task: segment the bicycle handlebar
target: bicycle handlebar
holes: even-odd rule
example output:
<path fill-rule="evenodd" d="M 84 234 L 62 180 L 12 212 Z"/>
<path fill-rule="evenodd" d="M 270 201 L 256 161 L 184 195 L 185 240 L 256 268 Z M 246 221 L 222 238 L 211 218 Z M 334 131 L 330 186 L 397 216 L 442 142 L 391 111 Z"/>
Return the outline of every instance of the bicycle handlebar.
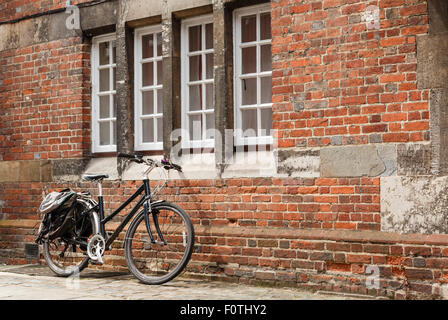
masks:
<path fill-rule="evenodd" d="M 152 159 L 143 159 L 143 155 L 135 154 L 134 155 L 130 154 L 123 153 L 119 153 L 118 156 L 119 157 L 130 159 L 132 161 L 139 163 L 145 163 L 149 165 L 154 165 L 158 167 L 162 167 L 167 170 L 173 169 L 182 172 L 182 170 L 181 166 L 175 164 L 164 158 L 159 163 L 156 161 Z"/>

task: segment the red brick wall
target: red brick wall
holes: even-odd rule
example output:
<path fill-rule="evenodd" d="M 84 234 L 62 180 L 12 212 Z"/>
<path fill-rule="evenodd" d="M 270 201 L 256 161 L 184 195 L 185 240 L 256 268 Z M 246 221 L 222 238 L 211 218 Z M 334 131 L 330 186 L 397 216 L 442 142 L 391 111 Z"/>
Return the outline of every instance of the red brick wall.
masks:
<path fill-rule="evenodd" d="M 0 160 L 21 160 L 71 158 L 81 157 L 85 151 L 89 150 L 90 138 L 90 46 L 81 42 L 80 38 L 73 38 L 39 44 L 24 48 L 0 52 L 0 112 L 2 121 L 0 121 Z"/>
<path fill-rule="evenodd" d="M 429 133 L 428 90 L 418 90 L 416 78 L 417 63 L 416 58 L 416 37 L 428 31 L 427 1 L 415 0 L 391 0 L 369 1 L 327 0 L 314 2 L 281 0 L 272 2 L 272 26 L 273 76 L 274 128 L 279 129 L 279 147 L 309 146 L 319 146 L 375 143 L 428 141 Z M 361 16 L 370 4 L 380 7 L 381 30 L 367 30 L 365 22 L 361 21 Z M 293 109 L 296 101 L 303 102 L 303 110 L 298 112 Z"/>
<path fill-rule="evenodd" d="M 0 22 L 5 22 L 11 20 L 22 18 L 27 16 L 52 10 L 57 9 L 66 8 L 66 0 L 2 0 L 0 3 Z M 82 3 L 89 2 L 92 0 L 72 0 L 70 4 L 75 5 Z"/>
<path fill-rule="evenodd" d="M 447 282 L 448 249 L 446 236 L 400 235 L 380 232 L 380 178 L 358 178 L 253 178 L 214 180 L 185 180 L 171 181 L 165 191 L 166 198 L 182 206 L 192 217 L 196 232 L 196 249 L 188 268 L 191 275 L 211 275 L 218 279 L 248 283 L 267 282 L 318 289 L 386 295 L 399 298 L 440 293 L 438 285 Z M 418 90 L 416 80 L 416 36 L 427 32 L 428 21 L 426 1 L 408 0 L 358 1 L 354 0 L 295 1 L 280 0 L 272 2 L 274 128 L 279 129 L 279 148 L 375 143 L 428 141 L 428 90 Z M 74 38 L 0 52 L 0 160 L 17 160 L 77 158 L 89 153 L 90 145 L 90 48 L 78 38 Z M 33 243 L 38 221 L 37 208 L 41 200 L 41 191 L 47 187 L 51 190 L 68 186 L 96 191 L 89 183 L 66 184 L 14 183 L 0 183 L 0 263 L 28 263 L 24 256 L 24 243 Z M 116 181 L 103 184 L 108 213 L 135 190 L 136 183 Z M 0 11 L 7 19 L 64 5 L 65 1 L 40 1 L 40 7 L 34 11 L 31 0 L 19 13 L 15 13 L 19 0 L 0 3 Z M 367 31 L 360 17 L 367 5 L 379 5 L 382 23 L 380 31 Z M 381 269 L 381 289 L 366 290 L 366 267 L 372 263 Z M 124 268 L 123 250 L 118 241 L 105 260 L 107 268 Z"/>
<path fill-rule="evenodd" d="M 214 279 L 247 283 L 275 283 L 279 285 L 299 286 L 311 289 L 330 290 L 354 293 L 384 295 L 397 298 L 426 297 L 439 293 L 439 285 L 447 282 L 448 275 L 444 268 L 448 263 L 447 235 L 425 236 L 421 235 L 403 236 L 375 231 L 361 231 L 366 221 L 370 223 L 379 214 L 374 212 L 347 214 L 356 217 L 354 221 L 340 222 L 359 227 L 357 232 L 337 228 L 337 219 L 322 223 L 319 212 L 299 209 L 302 202 L 296 198 L 292 203 L 285 201 L 286 209 L 274 199 L 289 197 L 320 197 L 311 193 L 294 193 L 288 188 L 314 188 L 302 186 L 304 182 L 323 188 L 344 188 L 339 191 L 351 188 L 373 188 L 367 193 L 348 197 L 378 197 L 376 183 L 379 179 L 360 179 L 361 184 L 334 179 L 314 179 L 299 181 L 295 179 L 230 179 L 219 182 L 210 180 L 192 181 L 179 180 L 170 182 L 164 193 L 164 197 L 184 207 L 191 216 L 195 226 L 195 252 L 189 265 L 187 275 L 197 277 L 212 273 Z M 0 225 L 0 263 L 34 263 L 39 261 L 24 259 L 23 244 L 33 242 L 39 221 L 36 210 L 41 200 L 41 192 L 45 187 L 51 190 L 70 186 L 77 190 L 89 190 L 96 195 L 95 185 L 88 183 L 74 183 L 65 185 L 33 183 L 2 183 L 0 187 L 1 198 L 5 201 L 3 216 L 15 228 Z M 102 185 L 108 214 L 136 189 L 137 182 L 106 182 Z M 105 269 L 124 269 L 123 232 L 106 257 Z M 366 268 L 369 264 L 377 266 L 380 271 L 380 289 L 366 289 Z M 309 229 L 325 223 L 333 223 L 333 229 Z M 339 206 L 332 201 L 318 203 L 318 206 Z M 118 217 L 107 227 L 111 230 L 117 226 Z M 340 218 L 347 213 L 340 212 L 336 215 Z M 336 196 L 342 200 L 345 194 Z M 262 201 L 259 197 L 269 196 Z M 260 227 L 251 228 L 252 224 Z M 335 181 L 341 185 L 334 186 Z"/>

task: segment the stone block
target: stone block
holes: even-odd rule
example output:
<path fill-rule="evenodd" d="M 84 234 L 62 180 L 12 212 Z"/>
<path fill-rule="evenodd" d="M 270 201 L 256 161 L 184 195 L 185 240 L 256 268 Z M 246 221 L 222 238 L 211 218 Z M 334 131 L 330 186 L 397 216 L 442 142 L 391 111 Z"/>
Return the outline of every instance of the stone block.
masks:
<path fill-rule="evenodd" d="M 439 34 L 437 35 L 425 35 L 417 37 L 417 73 L 418 89 L 448 88 L 448 55 L 446 54 L 448 51 L 448 34 Z"/>
<path fill-rule="evenodd" d="M 320 173 L 321 177 L 352 177 L 369 176 L 371 177 L 385 175 L 393 175 L 396 171 L 396 145 L 365 145 L 363 146 L 352 146 L 330 147 L 324 148 L 320 150 Z"/>
<path fill-rule="evenodd" d="M 320 175 L 319 170 L 320 165 L 319 150 L 288 149 L 284 150 L 280 149 L 278 152 L 278 174 L 281 175 L 296 177 L 317 177 Z"/>
<path fill-rule="evenodd" d="M 445 0 L 428 0 L 429 23 L 430 25 L 429 30 L 430 34 L 436 34 L 441 33 L 448 32 L 448 2 Z"/>
<path fill-rule="evenodd" d="M 430 145 L 426 144 L 399 144 L 397 147 L 397 155 L 398 175 L 429 175 L 431 172 L 431 154 Z"/>
<path fill-rule="evenodd" d="M 46 160 L 38 161 L 30 160 L 32 161 L 0 161 L 0 182 L 47 182 L 52 180 L 52 175 L 51 173 L 52 169 L 51 162 Z"/>
<path fill-rule="evenodd" d="M 431 170 L 433 174 L 440 174 L 448 172 L 448 89 L 442 89 L 432 89 L 430 95 L 430 130 L 431 152 Z"/>
<path fill-rule="evenodd" d="M 448 177 L 420 176 L 404 177 L 397 176 L 393 177 L 382 177 L 380 181 L 381 215 L 381 231 L 403 233 L 413 233 L 432 234 L 437 233 L 444 234 L 448 233 L 448 190 Z"/>

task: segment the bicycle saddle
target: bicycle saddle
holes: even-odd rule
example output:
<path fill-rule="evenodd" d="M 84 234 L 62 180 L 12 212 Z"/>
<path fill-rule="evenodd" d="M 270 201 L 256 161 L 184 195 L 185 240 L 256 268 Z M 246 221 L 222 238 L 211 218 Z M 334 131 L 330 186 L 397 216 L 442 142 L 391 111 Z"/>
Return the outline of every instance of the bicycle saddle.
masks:
<path fill-rule="evenodd" d="M 84 174 L 82 177 L 83 180 L 90 181 L 103 180 L 101 179 L 109 178 L 109 175 L 107 174 Z"/>

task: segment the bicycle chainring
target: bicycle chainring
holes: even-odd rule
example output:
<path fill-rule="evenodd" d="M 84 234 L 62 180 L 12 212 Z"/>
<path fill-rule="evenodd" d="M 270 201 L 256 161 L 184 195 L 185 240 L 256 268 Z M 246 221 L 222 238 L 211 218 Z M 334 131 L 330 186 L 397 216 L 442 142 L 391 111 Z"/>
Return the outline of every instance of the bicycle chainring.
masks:
<path fill-rule="evenodd" d="M 103 236 L 99 234 L 95 234 L 89 241 L 87 247 L 87 252 L 90 259 L 94 261 L 102 260 L 101 258 L 104 253 L 105 249 L 105 244 L 106 244 L 105 240 Z"/>

